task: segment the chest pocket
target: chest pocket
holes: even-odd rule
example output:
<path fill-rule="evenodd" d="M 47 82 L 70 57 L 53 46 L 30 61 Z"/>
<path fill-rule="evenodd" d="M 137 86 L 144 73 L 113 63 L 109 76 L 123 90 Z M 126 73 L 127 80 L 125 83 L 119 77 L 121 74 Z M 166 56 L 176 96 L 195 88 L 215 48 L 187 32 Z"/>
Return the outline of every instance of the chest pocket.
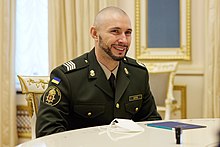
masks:
<path fill-rule="evenodd" d="M 126 104 L 125 103 L 125 107 L 126 111 L 132 114 L 133 114 L 137 113 L 140 109 L 141 108 L 142 100 L 138 100 L 130 102 Z"/>
<path fill-rule="evenodd" d="M 105 108 L 104 104 L 78 104 L 80 105 L 75 105 L 74 108 L 74 112 L 79 115 L 85 118 L 91 119 L 99 116 L 104 113 L 105 109 Z"/>

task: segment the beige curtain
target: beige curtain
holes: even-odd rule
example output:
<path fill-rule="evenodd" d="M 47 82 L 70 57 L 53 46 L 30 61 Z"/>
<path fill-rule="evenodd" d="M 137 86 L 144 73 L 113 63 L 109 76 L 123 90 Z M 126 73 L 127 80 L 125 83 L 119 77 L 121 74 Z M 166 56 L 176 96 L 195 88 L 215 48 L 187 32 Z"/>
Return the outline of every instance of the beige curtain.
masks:
<path fill-rule="evenodd" d="M 205 59 L 206 63 L 205 76 L 205 83 L 204 104 L 204 117 L 210 117 L 219 118 L 220 116 L 220 1 L 218 0 L 208 0 L 205 5 L 206 21 L 205 27 L 206 27 L 205 35 L 206 37 L 206 55 Z"/>
<path fill-rule="evenodd" d="M 14 40 L 15 8 L 15 0 L 0 0 L 0 57 L 0 111 L 0 146 L 3 147 L 12 147 L 16 145 L 17 141 L 16 119 L 16 111 L 15 90 L 15 84 L 14 63 Z"/>
<path fill-rule="evenodd" d="M 50 70 L 57 66 L 82 54 L 90 50 L 93 46 L 93 41 L 90 36 L 89 29 L 92 24 L 96 13 L 101 9 L 106 6 L 112 5 L 116 5 L 116 0 L 58 0 L 49 0 L 48 12 L 49 14 L 49 64 Z"/>

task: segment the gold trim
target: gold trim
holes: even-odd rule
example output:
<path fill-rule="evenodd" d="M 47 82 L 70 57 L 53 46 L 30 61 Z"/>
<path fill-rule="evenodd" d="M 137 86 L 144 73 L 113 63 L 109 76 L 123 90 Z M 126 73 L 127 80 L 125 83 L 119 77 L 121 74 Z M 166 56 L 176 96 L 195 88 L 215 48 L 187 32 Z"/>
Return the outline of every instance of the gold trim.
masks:
<path fill-rule="evenodd" d="M 186 105 L 187 101 L 186 96 L 186 85 L 174 85 L 173 90 L 176 91 L 174 90 L 182 92 L 181 93 L 181 106 L 174 108 L 173 112 L 174 110 L 174 112 L 180 110 L 181 112 L 181 117 L 182 119 L 186 119 L 187 117 L 187 110 Z"/>
<path fill-rule="evenodd" d="M 34 112 L 33 108 L 35 104 L 33 106 L 32 100 L 34 100 L 34 94 L 33 93 L 29 93 L 28 95 L 27 93 L 25 100 L 26 98 L 27 103 L 29 116 L 32 117 Z"/>
<path fill-rule="evenodd" d="M 38 94 L 39 98 L 38 99 L 37 94 L 33 93 L 33 97 L 34 95 L 33 100 L 34 105 L 33 105 L 35 110 L 36 116 L 38 113 L 38 108 L 40 96 Z M 32 106 L 32 108 L 33 108 L 33 107 Z"/>
<path fill-rule="evenodd" d="M 18 137 L 21 138 L 31 138 L 32 135 L 29 133 L 18 133 Z"/>
<path fill-rule="evenodd" d="M 23 76 L 17 75 L 18 78 L 20 82 L 22 93 L 27 93 L 28 91 L 28 89 L 23 78 L 21 77 Z"/>
<path fill-rule="evenodd" d="M 178 74 L 177 72 L 176 76 L 204 76 L 204 74 L 203 73 L 199 74 L 195 73 L 196 74 L 192 73 L 188 73 L 190 74 L 184 73 L 181 74 L 181 73 Z"/>
<path fill-rule="evenodd" d="M 141 19 L 140 14 L 140 0 L 135 0 L 135 39 L 136 53 L 136 57 L 139 57 L 140 55 L 140 48 L 141 44 L 140 39 L 140 33 L 141 35 L 140 30 Z"/>
<path fill-rule="evenodd" d="M 157 48 L 155 51 L 155 48 L 150 48 L 142 47 L 141 42 L 141 0 L 135 0 L 135 39 L 136 57 L 137 59 L 142 61 L 147 60 L 183 60 L 190 61 L 191 59 L 191 0 L 180 0 L 180 40 L 180 48 L 165 48 L 167 49 L 161 48 Z M 186 13 L 183 13 L 183 8 L 185 4 L 186 8 L 186 10 L 185 8 Z M 182 32 L 183 26 L 183 24 L 186 30 L 186 32 Z M 181 21 L 183 21 L 183 17 L 185 14 L 185 23 Z M 184 40 L 182 39 L 184 39 L 183 35 L 186 35 Z M 158 50 L 159 52 L 161 54 L 158 54 Z M 146 3 L 148 2 L 147 0 Z"/>
<path fill-rule="evenodd" d="M 38 111 L 38 105 L 39 103 L 38 96 L 42 95 L 46 89 L 49 82 L 49 77 L 47 76 L 25 76 L 17 75 L 18 78 L 20 82 L 21 88 L 23 94 L 26 94 L 26 98 L 28 109 L 29 107 L 28 111 L 31 118 L 32 117 L 34 113 L 34 111 L 36 115 Z"/>
<path fill-rule="evenodd" d="M 25 76 L 17 75 L 18 78 L 20 82 L 21 88 L 23 94 L 32 93 L 42 94 L 45 91 L 40 91 L 40 92 L 36 90 L 37 91 L 33 90 L 31 90 L 27 87 L 33 84 L 37 89 L 43 88 L 42 89 L 46 90 L 47 87 L 45 86 L 47 86 L 49 82 L 49 78 L 48 76 Z M 37 78 L 39 79 L 35 80 L 33 79 L 37 77 Z M 27 78 L 29 79 L 25 81 L 25 78 Z M 48 77 L 48 80 L 43 79 L 46 78 L 47 78 Z"/>
<path fill-rule="evenodd" d="M 48 81 L 42 80 L 44 79 L 39 79 L 39 81 L 36 81 L 31 78 L 29 79 L 27 80 L 29 81 L 27 81 L 29 85 L 34 84 L 35 84 L 35 85 L 37 88 L 42 87 L 44 89 L 45 89 L 45 85 L 48 84 Z"/>

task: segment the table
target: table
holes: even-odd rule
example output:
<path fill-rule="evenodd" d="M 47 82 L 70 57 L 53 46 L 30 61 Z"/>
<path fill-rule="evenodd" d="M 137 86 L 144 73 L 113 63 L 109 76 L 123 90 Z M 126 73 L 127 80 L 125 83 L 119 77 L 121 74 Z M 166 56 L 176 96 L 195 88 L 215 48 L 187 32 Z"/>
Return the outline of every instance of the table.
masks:
<path fill-rule="evenodd" d="M 111 132 L 107 132 L 106 128 L 110 125 L 96 127 L 86 128 L 69 131 L 64 132 L 50 135 L 38 138 L 24 143 L 17 146 L 18 147 L 67 147 L 71 146 L 78 147 L 162 147 L 213 147 L 218 145 L 219 138 L 218 133 L 220 130 L 220 118 L 213 119 L 189 119 L 173 120 L 175 121 L 187 123 L 208 126 L 205 128 L 193 129 L 187 130 L 183 130 L 182 136 L 182 140 L 183 140 L 181 145 L 176 144 L 175 133 L 173 130 L 170 130 L 146 126 L 146 123 L 153 123 L 151 122 L 141 122 L 137 123 L 144 128 L 144 132 L 134 133 L 127 133 L 122 134 Z M 160 121 L 152 121 L 155 122 L 162 122 Z"/>

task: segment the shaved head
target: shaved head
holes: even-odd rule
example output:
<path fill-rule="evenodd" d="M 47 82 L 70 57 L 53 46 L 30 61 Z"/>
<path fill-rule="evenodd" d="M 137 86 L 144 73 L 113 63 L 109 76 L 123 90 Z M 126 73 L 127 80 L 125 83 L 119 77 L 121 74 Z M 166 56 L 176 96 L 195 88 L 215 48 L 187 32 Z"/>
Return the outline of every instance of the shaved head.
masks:
<path fill-rule="evenodd" d="M 132 31 L 131 22 L 129 16 L 121 9 L 117 7 L 111 6 L 103 9 L 96 15 L 93 26 L 91 26 L 90 31 L 91 36 L 92 36 L 95 41 L 95 51 L 97 59 L 97 60 L 103 64 L 109 68 L 107 69 L 114 69 L 115 66 L 118 65 L 118 61 L 122 60 L 125 57 L 130 45 L 131 41 L 131 35 Z"/>
<path fill-rule="evenodd" d="M 99 12 L 96 16 L 94 22 L 94 26 L 98 29 L 105 21 L 105 20 L 109 19 L 109 18 L 114 16 L 115 15 L 119 15 L 123 16 L 123 15 L 127 17 L 129 16 L 126 14 L 126 12 L 119 8 L 118 7 L 110 6 L 111 7 L 107 7 L 103 9 L 100 11 Z"/>

